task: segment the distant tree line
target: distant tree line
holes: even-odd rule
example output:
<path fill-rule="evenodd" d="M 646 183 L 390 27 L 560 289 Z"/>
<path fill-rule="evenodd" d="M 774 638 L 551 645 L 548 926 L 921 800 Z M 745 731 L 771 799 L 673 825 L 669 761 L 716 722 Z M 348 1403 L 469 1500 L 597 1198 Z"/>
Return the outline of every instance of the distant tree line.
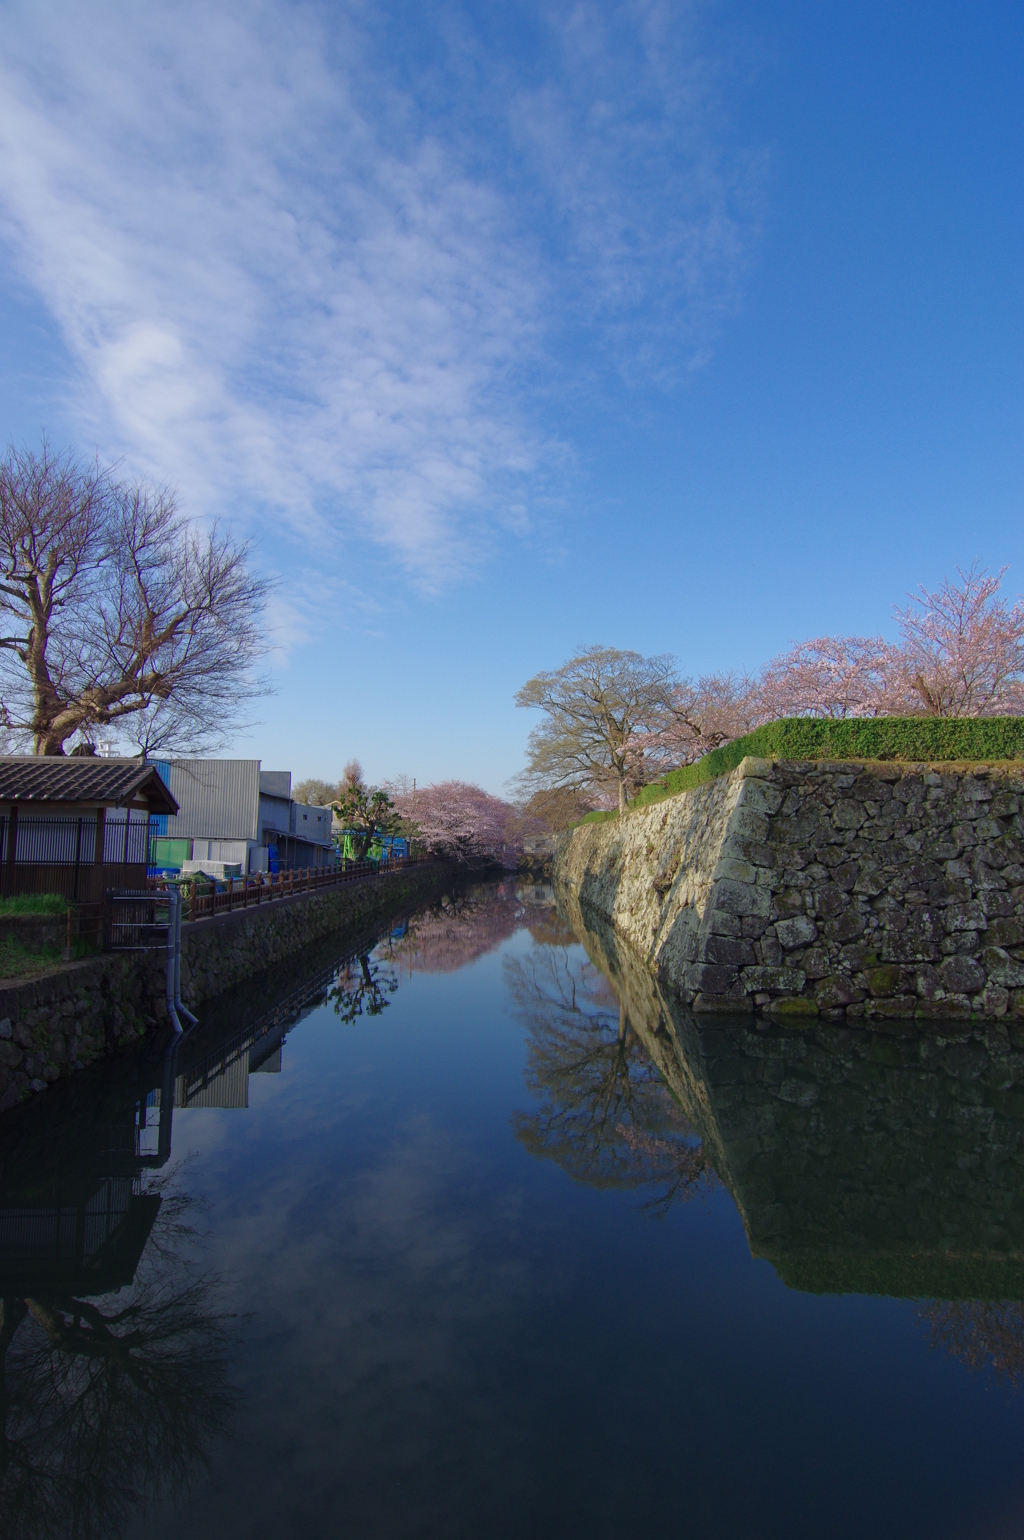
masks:
<path fill-rule="evenodd" d="M 346 766 L 339 782 L 310 777 L 297 784 L 294 795 L 299 802 L 332 807 L 338 825 L 354 836 L 360 856 L 366 853 L 376 836 L 402 835 L 427 852 L 466 866 L 493 865 L 514 868 L 518 863 L 525 831 L 539 825 L 536 819 L 473 784 L 451 779 L 419 788 L 406 775 L 377 786 L 366 784 L 360 762 L 354 758 Z"/>

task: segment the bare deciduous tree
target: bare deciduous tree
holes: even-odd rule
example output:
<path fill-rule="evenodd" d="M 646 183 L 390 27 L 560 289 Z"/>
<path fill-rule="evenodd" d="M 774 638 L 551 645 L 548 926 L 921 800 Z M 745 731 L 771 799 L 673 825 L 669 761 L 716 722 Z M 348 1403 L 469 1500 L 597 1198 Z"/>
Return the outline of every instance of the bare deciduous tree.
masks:
<path fill-rule="evenodd" d="M 306 805 L 321 807 L 329 807 L 342 793 L 343 783 L 332 783 L 314 777 L 302 780 L 294 787 L 293 797 L 296 802 Z"/>
<path fill-rule="evenodd" d="M 671 719 L 672 691 L 675 681 L 673 660 L 667 656 L 646 658 L 635 652 L 590 645 L 556 671 L 540 673 L 524 685 L 515 696 L 516 706 L 540 709 L 546 720 L 531 732 L 528 743 L 528 767 L 520 779 L 526 786 L 614 789 L 620 812 L 625 810 L 627 798 L 647 780 L 644 743 L 663 730 Z"/>
<path fill-rule="evenodd" d="M 657 1192 L 648 1207 L 660 1215 L 675 1201 L 684 1201 L 714 1179 L 710 1164 L 606 980 L 589 960 L 579 963 L 566 948 L 539 945 L 526 954 L 504 959 L 505 980 L 515 1009 L 527 1030 L 526 1084 L 540 1105 L 531 1113 L 515 1113 L 511 1121 L 516 1137 L 532 1154 L 551 1158 L 575 1179 L 598 1187 L 653 1188 Z"/>
<path fill-rule="evenodd" d="M 269 585 L 248 571 L 248 548 L 215 529 L 203 536 L 187 525 L 169 492 L 119 480 L 111 472 L 86 467 L 69 452 L 55 455 L 45 441 L 40 452 L 10 448 L 0 467 L 0 686 L 4 726 L 31 740 L 36 754 L 64 754 L 64 745 L 78 734 L 87 740 L 104 729 L 129 736 L 144 749 L 200 750 L 223 742 L 248 701 L 266 689 L 253 670 L 266 649 L 261 611 Z"/>
<path fill-rule="evenodd" d="M 208 1468 L 208 1444 L 225 1426 L 236 1398 L 227 1381 L 230 1317 L 216 1308 L 216 1277 L 184 1265 L 181 1248 L 199 1240 L 187 1219 L 189 1199 L 174 1193 L 164 1203 L 139 1272 L 128 1289 L 105 1297 L 7 1298 L 0 1300 L 0 1533 L 25 1540 L 116 1540 L 162 1490 L 182 1495 Z"/>

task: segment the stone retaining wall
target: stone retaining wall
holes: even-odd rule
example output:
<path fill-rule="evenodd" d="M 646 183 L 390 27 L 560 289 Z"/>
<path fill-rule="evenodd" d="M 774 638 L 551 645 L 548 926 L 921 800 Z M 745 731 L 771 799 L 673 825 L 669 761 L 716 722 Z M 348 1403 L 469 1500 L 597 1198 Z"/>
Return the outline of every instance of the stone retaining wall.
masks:
<path fill-rule="evenodd" d="M 732 774 L 609 823 L 582 826 L 561 840 L 554 867 L 555 884 L 614 927 L 666 983 L 699 1011 L 759 1009 L 777 1016 L 814 1015 L 881 1018 L 1024 1014 L 1024 766 L 1014 763 L 975 765 L 767 761 L 748 757 Z"/>
<path fill-rule="evenodd" d="M 168 1024 L 165 1001 L 166 955 L 163 948 L 143 953 L 106 954 L 67 964 L 40 978 L 0 986 L 0 1112 L 103 1055 L 137 1041 L 149 1031 Z M 182 926 L 182 997 L 192 1009 L 295 953 L 310 942 L 333 931 L 360 930 L 428 897 L 451 881 L 451 870 L 441 862 L 399 871 Z"/>

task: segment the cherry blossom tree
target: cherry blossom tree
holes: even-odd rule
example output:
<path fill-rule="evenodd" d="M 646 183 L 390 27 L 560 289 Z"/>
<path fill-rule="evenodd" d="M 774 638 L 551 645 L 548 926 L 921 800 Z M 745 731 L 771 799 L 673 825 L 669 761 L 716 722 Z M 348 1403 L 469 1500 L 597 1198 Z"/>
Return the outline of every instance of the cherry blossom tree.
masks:
<path fill-rule="evenodd" d="M 419 842 L 431 852 L 462 864 L 489 862 L 515 868 L 521 846 L 521 834 L 515 809 L 477 786 L 455 780 L 450 780 L 394 795 L 394 808 Z"/>
<path fill-rule="evenodd" d="M 445 973 L 456 971 L 496 948 L 524 923 L 527 913 L 517 897 L 515 878 L 507 877 L 495 885 L 459 885 L 412 919 L 405 935 L 392 944 L 392 954 L 408 972 Z"/>
<path fill-rule="evenodd" d="M 920 715 L 970 717 L 1024 713 L 1024 601 L 1009 604 L 998 597 L 1004 570 L 993 576 L 975 562 L 968 570 L 958 569 L 959 583 L 947 580 L 932 594 L 922 587 L 904 609 L 896 609 L 901 641 L 893 646 L 880 637 L 822 637 L 801 644 L 767 664 L 756 683 L 756 713 L 762 721 L 801 715 L 828 717 L 887 715 Z"/>
<path fill-rule="evenodd" d="M 917 711 L 930 716 L 969 717 L 1024 713 L 1024 601 L 1019 597 L 1013 605 L 997 597 L 1006 568 L 993 576 L 975 562 L 966 572 L 958 568 L 959 585 L 946 580 L 934 594 L 921 588 L 904 609 L 897 611 L 903 641 L 897 662 L 900 682 L 905 697 L 916 697 Z"/>
<path fill-rule="evenodd" d="M 517 705 L 540 707 L 546 721 L 530 735 L 527 769 L 518 780 L 524 787 L 583 792 L 598 806 L 613 791 L 621 812 L 632 794 L 655 775 L 693 762 L 765 723 L 787 717 L 944 716 L 1024 715 L 1024 598 L 1011 603 L 998 597 L 1005 568 L 993 576 L 975 562 L 931 593 L 922 587 L 896 615 L 901 638 L 894 644 L 879 636 L 821 636 L 798 644 L 771 660 L 755 675 L 719 673 L 677 680 L 671 658 L 644 659 L 637 654 L 590 647 L 557 671 L 536 676 L 517 694 Z"/>
<path fill-rule="evenodd" d="M 900 700 L 898 651 L 879 637 L 825 637 L 809 640 L 772 660 L 761 672 L 751 692 L 751 721 L 764 722 L 794 716 L 838 718 L 876 715 L 891 711 Z"/>
<path fill-rule="evenodd" d="M 748 676 L 733 672 L 701 676 L 696 682 L 687 678 L 674 685 L 661 728 L 644 739 L 644 746 L 650 757 L 671 767 L 692 764 L 712 750 L 752 730 L 762 720 L 757 683 Z"/>
<path fill-rule="evenodd" d="M 969 1300 L 965 1301 L 934 1301 L 921 1309 L 920 1315 L 930 1329 L 930 1346 L 958 1359 L 973 1373 L 986 1373 L 1017 1391 L 1024 1383 L 1024 1304 L 1018 1301 Z"/>

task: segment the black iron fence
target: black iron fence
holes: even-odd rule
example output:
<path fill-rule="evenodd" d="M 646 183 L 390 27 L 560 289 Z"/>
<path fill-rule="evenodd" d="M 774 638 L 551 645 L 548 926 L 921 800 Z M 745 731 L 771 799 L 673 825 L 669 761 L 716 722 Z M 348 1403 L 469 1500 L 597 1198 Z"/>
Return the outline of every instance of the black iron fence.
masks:
<path fill-rule="evenodd" d="M 76 903 L 98 902 L 108 887 L 144 887 L 148 855 L 149 813 L 106 810 L 69 816 L 25 813 L 18 809 L 0 817 L 0 894 L 57 893 Z"/>
<path fill-rule="evenodd" d="M 148 861 L 149 837 L 149 816 L 147 812 L 137 813 L 111 810 L 102 821 L 95 813 L 76 816 L 55 816 L 31 814 L 0 815 L 0 866 L 51 865 L 71 867 L 97 864 L 98 829 L 103 828 L 101 862 L 105 864 L 146 865 Z"/>

